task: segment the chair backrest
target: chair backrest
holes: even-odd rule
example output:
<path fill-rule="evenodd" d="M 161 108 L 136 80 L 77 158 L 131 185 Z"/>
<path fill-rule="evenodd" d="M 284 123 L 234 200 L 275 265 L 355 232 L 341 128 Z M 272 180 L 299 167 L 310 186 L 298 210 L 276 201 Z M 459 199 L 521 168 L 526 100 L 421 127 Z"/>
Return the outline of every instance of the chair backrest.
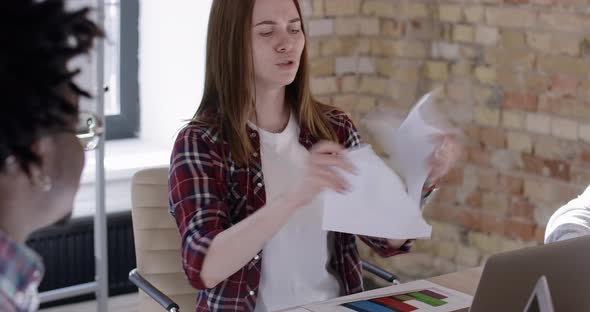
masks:
<path fill-rule="evenodd" d="M 153 168 L 139 171 L 133 176 L 131 193 L 132 199 L 132 214 L 136 256 L 137 262 L 137 270 L 142 276 L 179 305 L 181 311 L 194 311 L 196 302 L 196 291 L 188 282 L 182 267 L 181 252 L 181 240 L 175 221 L 168 211 L 168 195 L 167 186 L 168 168 Z M 139 311 L 146 312 L 160 312 L 164 310 L 149 297 L 140 290 Z"/>

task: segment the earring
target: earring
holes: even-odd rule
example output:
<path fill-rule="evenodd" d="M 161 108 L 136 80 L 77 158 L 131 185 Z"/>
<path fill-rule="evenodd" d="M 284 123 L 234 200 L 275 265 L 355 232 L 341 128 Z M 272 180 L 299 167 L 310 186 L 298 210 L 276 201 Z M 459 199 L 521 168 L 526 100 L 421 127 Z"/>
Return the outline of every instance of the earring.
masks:
<path fill-rule="evenodd" d="M 7 157 L 4 162 L 4 168 L 6 172 L 14 172 L 17 170 L 18 164 L 17 159 L 15 156 L 11 155 Z"/>
<path fill-rule="evenodd" d="M 52 186 L 52 181 L 50 177 L 46 175 L 41 177 L 40 177 L 38 186 L 40 187 L 42 191 L 47 192 L 51 191 L 53 184 Z"/>
<path fill-rule="evenodd" d="M 7 167 L 11 167 L 15 165 L 16 163 L 16 157 L 12 155 L 9 155 L 5 160 L 5 166 Z"/>
<path fill-rule="evenodd" d="M 34 185 L 39 188 L 43 191 L 45 192 L 49 192 L 52 188 L 53 187 L 51 178 L 47 175 L 43 175 L 40 170 L 36 169 L 35 168 L 32 172 L 32 177 Z"/>

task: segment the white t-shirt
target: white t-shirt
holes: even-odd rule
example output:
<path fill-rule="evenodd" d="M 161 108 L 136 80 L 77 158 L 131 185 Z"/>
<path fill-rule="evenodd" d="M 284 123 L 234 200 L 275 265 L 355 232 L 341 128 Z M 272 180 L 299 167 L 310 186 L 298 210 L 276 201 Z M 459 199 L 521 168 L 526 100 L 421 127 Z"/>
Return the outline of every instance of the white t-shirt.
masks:
<path fill-rule="evenodd" d="M 262 256 L 262 270 L 255 312 L 267 312 L 313 302 L 325 300 L 337 297 L 340 292 L 340 287 L 336 278 L 327 272 L 329 253 L 327 232 L 321 229 L 322 212 L 320 202 L 316 200 L 309 205 L 296 212 L 274 237 L 264 246 Z M 299 143 L 299 129 L 296 118 L 291 116 L 287 126 L 281 133 L 271 133 L 258 128 L 250 123 L 250 127 L 256 129 L 260 136 L 262 169 L 264 176 L 266 196 L 266 202 L 271 202 L 294 185 L 304 172 L 305 161 L 309 155 L 307 149 Z"/>
<path fill-rule="evenodd" d="M 590 235 L 590 184 L 583 194 L 557 210 L 550 219 L 547 225 L 545 235 L 545 243 L 549 243 L 578 237 L 586 235 Z"/>

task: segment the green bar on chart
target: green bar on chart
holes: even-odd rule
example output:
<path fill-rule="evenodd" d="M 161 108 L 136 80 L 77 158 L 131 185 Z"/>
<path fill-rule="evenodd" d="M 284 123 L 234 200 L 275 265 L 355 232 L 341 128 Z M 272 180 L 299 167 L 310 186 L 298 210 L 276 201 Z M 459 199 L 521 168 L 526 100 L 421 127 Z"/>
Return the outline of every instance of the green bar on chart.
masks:
<path fill-rule="evenodd" d="M 413 297 L 417 300 L 424 303 L 429 305 L 435 307 L 441 306 L 447 304 L 447 302 L 428 296 L 418 292 L 408 294 Z"/>

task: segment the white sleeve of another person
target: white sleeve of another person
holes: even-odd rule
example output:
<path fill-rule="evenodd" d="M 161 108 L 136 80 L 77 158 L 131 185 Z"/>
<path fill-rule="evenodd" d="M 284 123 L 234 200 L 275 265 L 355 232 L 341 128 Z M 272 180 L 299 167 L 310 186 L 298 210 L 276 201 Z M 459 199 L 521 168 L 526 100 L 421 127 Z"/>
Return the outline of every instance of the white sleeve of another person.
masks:
<path fill-rule="evenodd" d="M 545 235 L 545 243 L 549 243 L 569 239 L 586 235 L 590 235 L 590 184 L 583 194 L 560 208 L 552 215 L 547 225 Z"/>

